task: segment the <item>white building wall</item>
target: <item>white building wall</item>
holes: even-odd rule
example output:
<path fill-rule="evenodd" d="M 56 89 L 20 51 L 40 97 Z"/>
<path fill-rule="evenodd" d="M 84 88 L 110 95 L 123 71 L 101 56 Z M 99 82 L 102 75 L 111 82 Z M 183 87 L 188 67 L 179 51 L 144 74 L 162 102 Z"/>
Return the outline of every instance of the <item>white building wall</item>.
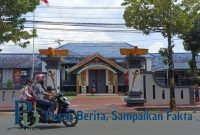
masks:
<path fill-rule="evenodd" d="M 146 58 L 146 70 L 148 71 L 152 71 L 152 59 L 150 58 Z"/>
<path fill-rule="evenodd" d="M 14 98 L 19 98 L 19 90 L 11 90 L 7 89 L 5 90 L 0 90 L 0 107 L 14 107 L 15 103 L 14 105 L 14 101 L 13 98 L 16 97 Z M 3 94 L 4 93 L 6 94 Z"/>
<path fill-rule="evenodd" d="M 147 105 L 169 105 L 170 97 L 170 89 L 166 87 L 162 87 L 160 86 L 155 82 L 152 74 L 141 74 L 141 90 L 143 94 L 143 98 L 144 97 L 144 93 L 143 80 L 143 76 L 146 76 L 146 93 Z M 190 96 L 190 88 L 188 87 L 175 87 L 175 89 L 176 103 L 179 104 L 185 105 L 190 104 L 191 101 Z M 155 85 L 155 99 L 153 99 L 153 85 Z M 163 89 L 165 92 L 165 99 L 162 99 L 162 93 Z M 181 92 L 183 89 L 183 99 L 181 99 Z"/>

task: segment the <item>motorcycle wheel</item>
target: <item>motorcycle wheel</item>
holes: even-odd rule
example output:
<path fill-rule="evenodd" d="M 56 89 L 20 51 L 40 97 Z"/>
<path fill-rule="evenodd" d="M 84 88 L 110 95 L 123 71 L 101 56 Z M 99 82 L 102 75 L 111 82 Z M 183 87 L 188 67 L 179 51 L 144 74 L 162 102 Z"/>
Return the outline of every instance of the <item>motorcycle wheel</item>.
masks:
<path fill-rule="evenodd" d="M 19 116 L 19 127 L 21 128 L 25 128 L 22 123 L 22 116 Z"/>
<path fill-rule="evenodd" d="M 29 125 L 30 126 L 32 126 L 34 124 L 35 118 L 33 115 L 33 114 L 31 111 L 28 115 L 28 118 L 27 119 L 28 126 L 26 126 L 24 126 L 22 122 L 23 120 L 23 114 L 24 113 L 20 112 L 19 119 L 19 127 L 22 128 L 28 128 Z M 21 109 L 21 111 L 22 111 L 22 110 Z"/>
<path fill-rule="evenodd" d="M 69 122 L 69 120 L 64 120 L 62 121 L 65 126 L 68 127 L 74 127 L 78 122 L 77 116 L 76 112 L 71 112 L 67 113 L 70 114 L 72 118 L 71 117 Z"/>

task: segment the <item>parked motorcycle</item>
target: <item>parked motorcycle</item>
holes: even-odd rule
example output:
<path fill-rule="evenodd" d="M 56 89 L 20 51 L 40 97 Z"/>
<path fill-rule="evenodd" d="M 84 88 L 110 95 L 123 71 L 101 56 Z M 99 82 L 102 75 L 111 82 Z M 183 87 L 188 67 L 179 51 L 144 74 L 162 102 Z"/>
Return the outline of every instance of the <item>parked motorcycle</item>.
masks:
<path fill-rule="evenodd" d="M 63 93 L 59 92 L 61 93 L 56 94 L 55 100 L 54 100 L 57 105 L 56 110 L 57 108 L 57 113 L 51 114 L 47 110 L 47 106 L 41 105 L 37 103 L 36 110 L 37 114 L 39 114 L 39 117 L 36 117 L 33 107 L 31 110 L 32 111 L 25 111 L 22 105 L 20 106 L 19 111 L 19 126 L 23 128 L 28 127 L 32 127 L 38 120 L 38 123 L 49 123 L 47 124 L 54 123 L 61 123 L 61 122 L 67 127 L 75 127 L 78 122 L 77 115 L 75 110 L 71 109 L 70 104 L 70 103 L 67 98 L 63 96 Z M 27 114 L 26 123 L 25 125 L 24 123 L 24 114 Z M 47 117 L 51 115 L 52 117 L 53 115 L 53 119 L 48 119 Z"/>

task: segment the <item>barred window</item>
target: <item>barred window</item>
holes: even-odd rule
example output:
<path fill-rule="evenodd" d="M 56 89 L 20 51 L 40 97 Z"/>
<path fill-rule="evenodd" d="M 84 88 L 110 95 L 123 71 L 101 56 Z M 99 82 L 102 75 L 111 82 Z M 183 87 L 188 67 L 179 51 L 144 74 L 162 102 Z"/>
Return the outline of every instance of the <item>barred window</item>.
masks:
<path fill-rule="evenodd" d="M 3 91 L 2 94 L 2 101 L 5 101 L 5 91 Z"/>
<path fill-rule="evenodd" d="M 155 85 L 153 85 L 153 99 L 156 99 L 156 94 L 155 89 Z"/>
<path fill-rule="evenodd" d="M 16 99 L 15 98 L 15 91 L 12 91 L 12 100 Z"/>
<path fill-rule="evenodd" d="M 181 99 L 184 99 L 184 93 L 182 89 L 181 92 Z"/>
<path fill-rule="evenodd" d="M 162 99 L 165 99 L 165 90 L 162 90 Z"/>

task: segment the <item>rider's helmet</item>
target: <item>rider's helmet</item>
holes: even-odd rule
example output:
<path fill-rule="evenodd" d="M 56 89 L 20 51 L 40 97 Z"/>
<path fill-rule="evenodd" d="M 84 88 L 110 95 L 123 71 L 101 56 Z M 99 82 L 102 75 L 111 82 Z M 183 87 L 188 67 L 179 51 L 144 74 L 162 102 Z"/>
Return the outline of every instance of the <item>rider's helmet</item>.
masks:
<path fill-rule="evenodd" d="M 41 83 L 45 81 L 45 75 L 43 74 L 37 74 L 36 77 L 36 81 Z"/>

